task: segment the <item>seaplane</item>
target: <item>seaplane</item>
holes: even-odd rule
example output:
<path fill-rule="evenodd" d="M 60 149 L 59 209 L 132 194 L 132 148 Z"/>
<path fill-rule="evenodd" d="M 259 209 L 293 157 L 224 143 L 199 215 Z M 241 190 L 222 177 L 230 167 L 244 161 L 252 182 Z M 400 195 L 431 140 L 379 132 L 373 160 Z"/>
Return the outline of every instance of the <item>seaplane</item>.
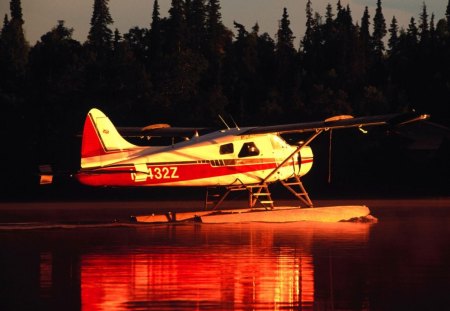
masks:
<path fill-rule="evenodd" d="M 356 128 L 362 131 L 369 127 L 376 126 L 398 127 L 413 122 L 428 119 L 430 115 L 414 113 L 410 113 L 362 117 L 354 117 L 347 115 L 336 116 L 322 121 L 277 125 L 245 127 L 229 127 L 221 117 L 225 127 L 219 131 L 202 128 L 190 128 L 172 127 L 166 124 L 157 124 L 139 128 L 115 127 L 109 118 L 99 109 L 93 108 L 87 113 L 82 134 L 81 151 L 81 168 L 74 176 L 80 183 L 88 186 L 133 187 L 170 187 L 197 186 L 206 188 L 204 206 L 202 210 L 194 212 L 139 216 L 138 221 L 149 222 L 194 220 L 204 222 L 232 222 L 265 221 L 274 222 L 311 220 L 328 221 L 338 221 L 368 216 L 370 212 L 366 206 L 315 207 L 302 182 L 302 177 L 310 171 L 313 164 L 313 153 L 309 144 L 322 133 L 345 128 Z M 272 198 L 269 188 L 272 183 L 280 183 L 295 196 L 296 206 L 276 206 Z M 244 209 L 221 210 L 221 205 L 232 191 L 247 191 L 249 200 Z M 172 137 L 172 143 L 162 146 L 143 145 L 131 143 L 129 137 Z M 295 144 L 289 144 L 282 135 L 304 133 L 306 139 Z M 175 143 L 174 137 L 180 138 Z M 219 195 L 217 189 L 222 189 Z"/>

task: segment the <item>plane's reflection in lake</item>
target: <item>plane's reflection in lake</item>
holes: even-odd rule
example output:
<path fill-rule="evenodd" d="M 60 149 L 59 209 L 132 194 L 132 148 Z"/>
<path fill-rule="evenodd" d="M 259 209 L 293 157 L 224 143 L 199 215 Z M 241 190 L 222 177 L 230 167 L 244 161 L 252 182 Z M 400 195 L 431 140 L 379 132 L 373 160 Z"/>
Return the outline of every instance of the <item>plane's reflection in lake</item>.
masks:
<path fill-rule="evenodd" d="M 12 287 L 6 300 L 15 306 L 39 305 L 47 309 L 126 310 L 259 309 L 297 309 L 330 308 L 334 306 L 364 308 L 367 304 L 364 285 L 366 275 L 363 258 L 367 257 L 367 244 L 371 225 L 350 223 L 326 224 L 289 223 L 285 224 L 250 224 L 216 225 L 195 224 L 181 225 L 160 225 L 102 228 L 79 228 L 26 232 L 16 232 L 15 246 L 21 246 L 19 251 L 1 264 L 4 269 L 11 269 L 2 283 L 9 282 Z M 27 273 L 29 281 L 21 285 L 26 296 L 13 285 L 23 273 Z M 334 296 L 336 291 L 340 292 L 338 300 Z M 9 256 L 2 256 L 5 261 Z"/>
<path fill-rule="evenodd" d="M 298 224 L 277 225 L 271 224 L 247 224 L 243 225 L 219 225 L 173 226 L 165 228 L 139 228 L 137 234 L 149 242 L 148 246 L 141 246 L 131 250 L 89 254 L 84 255 L 81 260 L 81 297 L 83 309 L 119 309 L 125 307 L 131 309 L 144 307 L 158 309 L 203 309 L 271 309 L 309 307 L 314 306 L 315 288 L 315 265 L 312 253 L 312 241 L 316 232 L 313 227 L 299 229 Z M 334 241 L 341 245 L 339 253 L 346 252 L 346 257 L 361 256 L 369 229 L 368 225 L 340 224 L 340 226 L 329 225 L 322 234 L 341 236 Z M 330 271 L 327 263 L 323 274 L 328 278 Z"/>
<path fill-rule="evenodd" d="M 446 209 L 440 209 L 438 215 L 422 211 L 414 217 L 390 216 L 392 209 L 386 209 L 385 219 L 377 224 L 340 223 L 332 224 L 308 223 L 207 225 L 203 224 L 104 226 L 77 226 L 67 229 L 0 230 L 0 310 L 224 310 L 277 310 L 284 309 L 307 310 L 395 310 L 405 308 L 409 310 L 432 310 L 443 303 L 449 303 L 450 257 L 450 241 L 449 214 Z"/>

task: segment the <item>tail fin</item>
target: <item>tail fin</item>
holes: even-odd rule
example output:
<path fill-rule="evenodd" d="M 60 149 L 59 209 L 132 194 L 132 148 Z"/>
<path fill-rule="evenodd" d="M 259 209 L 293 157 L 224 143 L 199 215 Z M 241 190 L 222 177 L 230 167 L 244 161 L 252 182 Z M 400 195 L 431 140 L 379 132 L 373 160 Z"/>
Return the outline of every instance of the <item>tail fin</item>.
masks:
<path fill-rule="evenodd" d="M 94 108 L 89 111 L 85 121 L 82 139 L 81 158 L 81 167 L 86 168 L 100 166 L 112 163 L 118 161 L 127 156 L 119 153 L 125 150 L 135 148 L 136 146 L 126 141 L 118 132 L 108 117 L 99 110 Z"/>

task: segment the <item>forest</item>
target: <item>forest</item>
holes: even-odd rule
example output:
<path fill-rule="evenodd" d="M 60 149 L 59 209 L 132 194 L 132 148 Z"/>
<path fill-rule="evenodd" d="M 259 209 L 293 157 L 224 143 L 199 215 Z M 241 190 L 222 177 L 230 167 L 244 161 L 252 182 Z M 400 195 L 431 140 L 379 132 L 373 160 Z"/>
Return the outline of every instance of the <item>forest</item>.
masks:
<path fill-rule="evenodd" d="M 27 17 L 22 15 L 21 0 L 10 0 L 10 14 L 5 15 L 0 35 L 0 93 L 1 117 L 0 130 L 3 138 L 2 159 L 5 167 L 0 185 L 4 193 L 19 193 L 35 187 L 39 164 L 47 163 L 62 171 L 77 170 L 79 163 L 80 133 L 87 111 L 92 107 L 101 108 L 117 126 L 143 126 L 154 123 L 169 123 L 175 126 L 222 126 L 217 115 L 231 116 L 240 125 L 264 125 L 319 120 L 338 114 L 348 114 L 359 116 L 412 111 L 431 114 L 433 122 L 449 127 L 450 120 L 450 0 L 445 8 L 445 18 L 436 21 L 434 13 L 428 13 L 425 1 L 417 18 L 412 17 L 406 29 L 399 26 L 395 16 L 389 22 L 384 18 L 381 0 L 377 0 L 375 13 L 366 8 L 362 17 L 353 17 L 350 6 L 343 6 L 340 0 L 327 6 L 326 12 L 313 12 L 311 0 L 305 4 L 306 25 L 304 34 L 294 34 L 290 27 L 290 16 L 286 7 L 281 13 L 276 38 L 260 32 L 258 23 L 248 30 L 236 20 L 232 30 L 222 23 L 220 0 L 173 0 L 167 17 L 161 17 L 158 0 L 154 0 L 148 28 L 133 27 L 123 34 L 113 28 L 114 18 L 109 12 L 108 0 L 93 0 L 89 34 L 84 43 L 72 38 L 73 30 L 60 20 L 32 46 L 27 41 L 22 27 Z M 299 46 L 294 45 L 295 37 L 300 38 Z"/>

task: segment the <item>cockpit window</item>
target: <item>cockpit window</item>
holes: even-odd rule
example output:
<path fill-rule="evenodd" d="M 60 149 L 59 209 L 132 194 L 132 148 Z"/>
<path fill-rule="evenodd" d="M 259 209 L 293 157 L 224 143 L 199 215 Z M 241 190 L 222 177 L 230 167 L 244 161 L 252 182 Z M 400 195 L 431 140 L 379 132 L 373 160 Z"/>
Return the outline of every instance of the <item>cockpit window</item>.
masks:
<path fill-rule="evenodd" d="M 229 144 L 225 144 L 220 146 L 220 151 L 219 149 L 220 154 L 230 154 L 234 152 L 234 147 L 232 143 L 227 143 Z"/>
<path fill-rule="evenodd" d="M 248 143 L 244 143 L 238 155 L 239 158 L 246 157 L 255 156 L 259 155 L 260 151 L 259 150 L 253 142 L 246 142 Z"/>

